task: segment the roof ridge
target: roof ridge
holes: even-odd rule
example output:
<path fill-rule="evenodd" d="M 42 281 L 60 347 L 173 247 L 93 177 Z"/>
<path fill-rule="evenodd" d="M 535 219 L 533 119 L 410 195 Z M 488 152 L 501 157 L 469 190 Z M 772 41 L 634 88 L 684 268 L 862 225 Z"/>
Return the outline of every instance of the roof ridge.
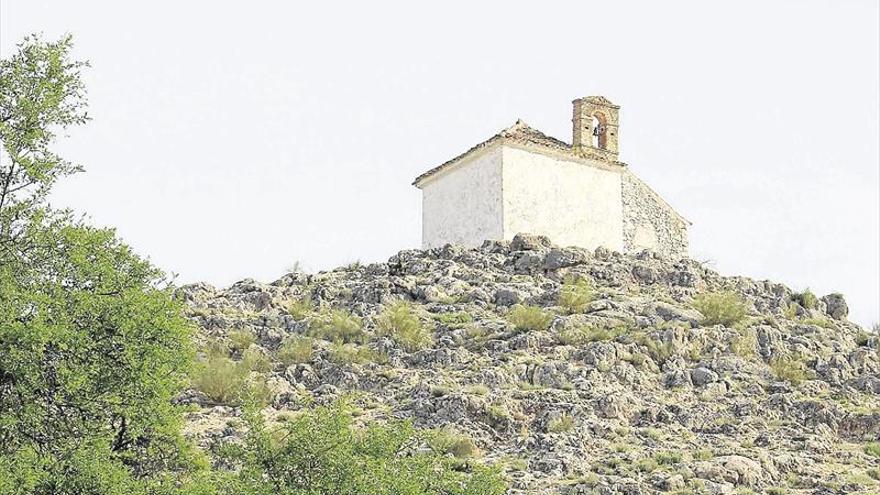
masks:
<path fill-rule="evenodd" d="M 531 144 L 559 151 L 570 152 L 571 148 L 571 144 L 545 134 L 538 130 L 529 126 L 526 122 L 521 119 L 517 119 L 513 125 L 503 129 L 492 136 L 488 139 L 477 144 L 463 153 L 424 173 L 419 176 L 413 181 L 413 185 L 417 185 L 423 180 L 437 173 L 441 170 L 454 163 L 473 152 L 486 147 L 499 140 L 509 140 L 522 143 Z"/>

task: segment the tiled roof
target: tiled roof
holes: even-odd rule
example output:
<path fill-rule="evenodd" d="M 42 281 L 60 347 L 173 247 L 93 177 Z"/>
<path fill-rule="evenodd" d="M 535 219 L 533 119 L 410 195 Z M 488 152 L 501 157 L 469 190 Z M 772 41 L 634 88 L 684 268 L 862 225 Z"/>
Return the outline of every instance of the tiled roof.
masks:
<path fill-rule="evenodd" d="M 440 172 L 446 168 L 456 163 L 466 156 L 478 150 L 483 149 L 502 140 L 524 144 L 534 145 L 557 151 L 566 152 L 571 152 L 571 146 L 565 142 L 547 135 L 529 126 L 520 119 L 514 125 L 503 130 L 486 140 L 476 145 L 465 152 L 438 166 L 431 169 L 417 177 L 412 184 L 417 186 L 426 179 Z"/>

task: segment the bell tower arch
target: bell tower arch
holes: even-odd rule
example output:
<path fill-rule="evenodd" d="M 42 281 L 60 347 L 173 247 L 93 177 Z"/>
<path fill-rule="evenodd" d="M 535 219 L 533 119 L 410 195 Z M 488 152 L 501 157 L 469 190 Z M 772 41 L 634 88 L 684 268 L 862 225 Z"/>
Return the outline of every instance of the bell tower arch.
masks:
<path fill-rule="evenodd" d="M 599 96 L 587 96 L 573 101 L 573 134 L 572 147 L 575 152 L 589 158 L 612 162 L 617 162 L 619 155 L 619 106 L 615 105 L 605 97 Z"/>

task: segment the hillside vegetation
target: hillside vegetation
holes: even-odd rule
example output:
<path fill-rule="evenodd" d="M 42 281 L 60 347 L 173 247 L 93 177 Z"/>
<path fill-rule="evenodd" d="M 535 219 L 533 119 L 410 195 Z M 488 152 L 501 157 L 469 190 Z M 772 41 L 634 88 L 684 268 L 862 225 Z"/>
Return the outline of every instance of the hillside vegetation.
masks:
<path fill-rule="evenodd" d="M 357 422 L 379 423 L 404 419 L 435 437 L 427 446 L 461 464 L 484 463 L 502 470 L 511 493 L 633 494 L 642 493 L 876 493 L 880 490 L 880 363 L 877 336 L 848 321 L 846 302 L 836 293 L 821 298 L 771 282 L 721 276 L 695 261 L 661 259 L 648 252 L 629 256 L 600 249 L 594 252 L 553 246 L 542 237 L 519 235 L 511 242 L 488 242 L 478 249 L 456 247 L 402 251 L 384 263 L 353 265 L 317 274 L 291 273 L 268 285 L 247 279 L 222 290 L 200 283 L 179 289 L 203 349 L 224 347 L 228 361 L 239 364 L 250 382 L 260 384 L 267 422 L 284 424 L 305 408 L 345 401 L 355 408 Z M 187 415 L 187 434 L 207 450 L 245 435 L 234 403 L 208 389 L 195 389 L 180 399 L 197 409 Z M 241 383 L 218 376 L 216 385 L 239 389 Z"/>

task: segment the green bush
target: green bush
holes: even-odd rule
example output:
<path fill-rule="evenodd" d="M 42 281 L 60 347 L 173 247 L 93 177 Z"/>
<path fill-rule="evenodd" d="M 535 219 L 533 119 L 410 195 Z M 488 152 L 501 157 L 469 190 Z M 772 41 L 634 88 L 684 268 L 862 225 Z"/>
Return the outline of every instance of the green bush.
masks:
<path fill-rule="evenodd" d="M 264 374 L 252 374 L 248 363 L 244 361 L 236 361 L 221 355 L 209 355 L 206 361 L 200 364 L 193 372 L 192 381 L 193 388 L 202 392 L 216 403 L 228 405 L 239 405 L 250 398 L 261 404 L 265 404 L 271 400 L 271 392 L 266 383 Z"/>
<path fill-rule="evenodd" d="M 594 298 L 594 291 L 592 285 L 589 280 L 585 278 L 569 276 L 564 281 L 560 289 L 558 299 L 558 303 L 568 314 L 583 313 Z"/>
<path fill-rule="evenodd" d="M 880 442 L 871 442 L 866 444 L 864 448 L 864 452 L 869 455 L 876 458 L 880 458 Z"/>
<path fill-rule="evenodd" d="M 733 292 L 726 291 L 702 294 L 697 297 L 694 302 L 694 306 L 703 316 L 702 324 L 707 326 L 719 324 L 727 326 L 731 326 L 743 320 L 747 314 L 747 308 L 745 303 L 739 295 Z"/>
<path fill-rule="evenodd" d="M 553 313 L 540 307 L 527 305 L 517 305 L 512 308 L 507 316 L 508 322 L 513 325 L 516 330 L 523 331 L 535 331 L 546 330 L 552 322 L 554 317 Z"/>
<path fill-rule="evenodd" d="M 319 407 L 308 410 L 273 430 L 267 427 L 258 411 L 249 411 L 245 416 L 248 426 L 247 439 L 241 449 L 228 451 L 228 462 L 240 464 L 236 477 L 230 483 L 228 493 L 259 494 L 279 493 L 300 494 L 443 495 L 502 495 L 506 487 L 497 470 L 471 462 L 464 466 L 456 459 L 440 454 L 435 450 L 413 451 L 412 446 L 419 443 L 424 435 L 408 423 L 371 424 L 356 428 L 352 414 L 347 407 L 338 404 L 330 407 Z"/>
<path fill-rule="evenodd" d="M 442 455 L 451 455 L 460 459 L 465 459 L 477 456 L 479 454 L 479 450 L 473 440 L 467 435 L 460 433 L 453 428 L 449 427 L 445 427 L 440 429 L 429 432 L 427 436 L 427 445 L 435 452 Z"/>
<path fill-rule="evenodd" d="M 347 344 L 340 341 L 332 342 L 329 352 L 329 356 L 330 360 L 338 364 L 363 364 L 369 362 L 378 362 L 382 360 L 380 355 L 376 352 L 366 347 L 353 344 Z"/>
<path fill-rule="evenodd" d="M 399 300 L 392 303 L 382 311 L 377 320 L 378 330 L 379 335 L 387 335 L 405 350 L 412 352 L 420 350 L 430 346 L 433 341 L 432 333 L 422 322 L 414 309 L 412 304 L 406 301 Z"/>
<path fill-rule="evenodd" d="M 669 466 L 681 463 L 684 457 L 682 453 L 677 451 L 662 451 L 654 454 L 653 457 L 657 464 L 661 466 Z"/>
<path fill-rule="evenodd" d="M 797 303 L 802 307 L 806 309 L 815 309 L 818 304 L 818 299 L 808 288 L 802 292 L 798 293 L 793 293 L 791 297 L 791 301 Z"/>
<path fill-rule="evenodd" d="M 264 373 L 270 371 L 272 368 L 272 362 L 266 354 L 255 346 L 248 347 L 242 355 L 242 364 L 249 370 Z"/>
<path fill-rule="evenodd" d="M 289 314 L 296 320 L 302 320 L 314 313 L 315 309 L 314 304 L 310 296 L 307 295 L 299 299 L 289 302 L 287 308 Z"/>
<path fill-rule="evenodd" d="M 659 468 L 657 461 L 653 458 L 641 458 L 636 463 L 636 469 L 641 472 L 646 473 L 651 473 Z"/>
<path fill-rule="evenodd" d="M 192 382 L 193 387 L 202 392 L 212 400 L 222 404 L 230 404 L 239 399 L 250 371 L 247 368 L 227 357 L 214 355 L 209 357 L 207 361 L 194 371 Z"/>
<path fill-rule="evenodd" d="M 298 364 L 311 362 L 313 355 L 313 341 L 310 337 L 304 336 L 294 336 L 285 340 L 281 346 L 276 352 L 276 359 L 282 362 L 285 366 L 289 366 L 293 364 Z"/>
<path fill-rule="evenodd" d="M 808 377 L 806 367 L 803 361 L 796 356 L 788 355 L 784 355 L 771 359 L 769 365 L 773 373 L 778 379 L 790 382 L 794 385 L 798 385 Z"/>
<path fill-rule="evenodd" d="M 557 338 L 561 344 L 578 346 L 597 341 L 611 341 L 628 332 L 628 328 L 622 326 L 611 328 L 585 326 L 583 327 L 570 327 L 560 330 Z"/>
<path fill-rule="evenodd" d="M 564 413 L 557 417 L 550 420 L 547 424 L 547 431 L 551 433 L 565 433 L 574 429 L 575 425 L 574 418 L 568 414 Z"/>
<path fill-rule="evenodd" d="M 670 342 L 664 342 L 655 338 L 643 334 L 636 337 L 635 341 L 639 344 L 645 347 L 648 355 L 658 366 L 662 366 L 675 352 L 675 346 Z"/>
<path fill-rule="evenodd" d="M 340 341 L 344 343 L 362 343 L 366 341 L 367 336 L 363 329 L 363 324 L 362 319 L 343 310 L 339 309 L 331 309 L 318 317 L 312 324 L 311 330 L 316 337 L 331 341 Z"/>
<path fill-rule="evenodd" d="M 751 358 L 756 355 L 758 342 L 756 332 L 753 330 L 747 329 L 739 332 L 739 334 L 732 339 L 730 345 L 731 352 L 743 358 Z"/>
<path fill-rule="evenodd" d="M 229 342 L 229 348 L 236 352 L 240 353 L 249 348 L 253 344 L 255 343 L 256 339 L 252 332 L 245 330 L 236 330 L 229 332 L 227 337 Z"/>
<path fill-rule="evenodd" d="M 452 329 L 461 328 L 470 323 L 473 322 L 473 318 L 469 313 L 463 312 L 454 312 L 450 313 L 441 313 L 434 316 L 435 320 L 442 325 Z"/>

